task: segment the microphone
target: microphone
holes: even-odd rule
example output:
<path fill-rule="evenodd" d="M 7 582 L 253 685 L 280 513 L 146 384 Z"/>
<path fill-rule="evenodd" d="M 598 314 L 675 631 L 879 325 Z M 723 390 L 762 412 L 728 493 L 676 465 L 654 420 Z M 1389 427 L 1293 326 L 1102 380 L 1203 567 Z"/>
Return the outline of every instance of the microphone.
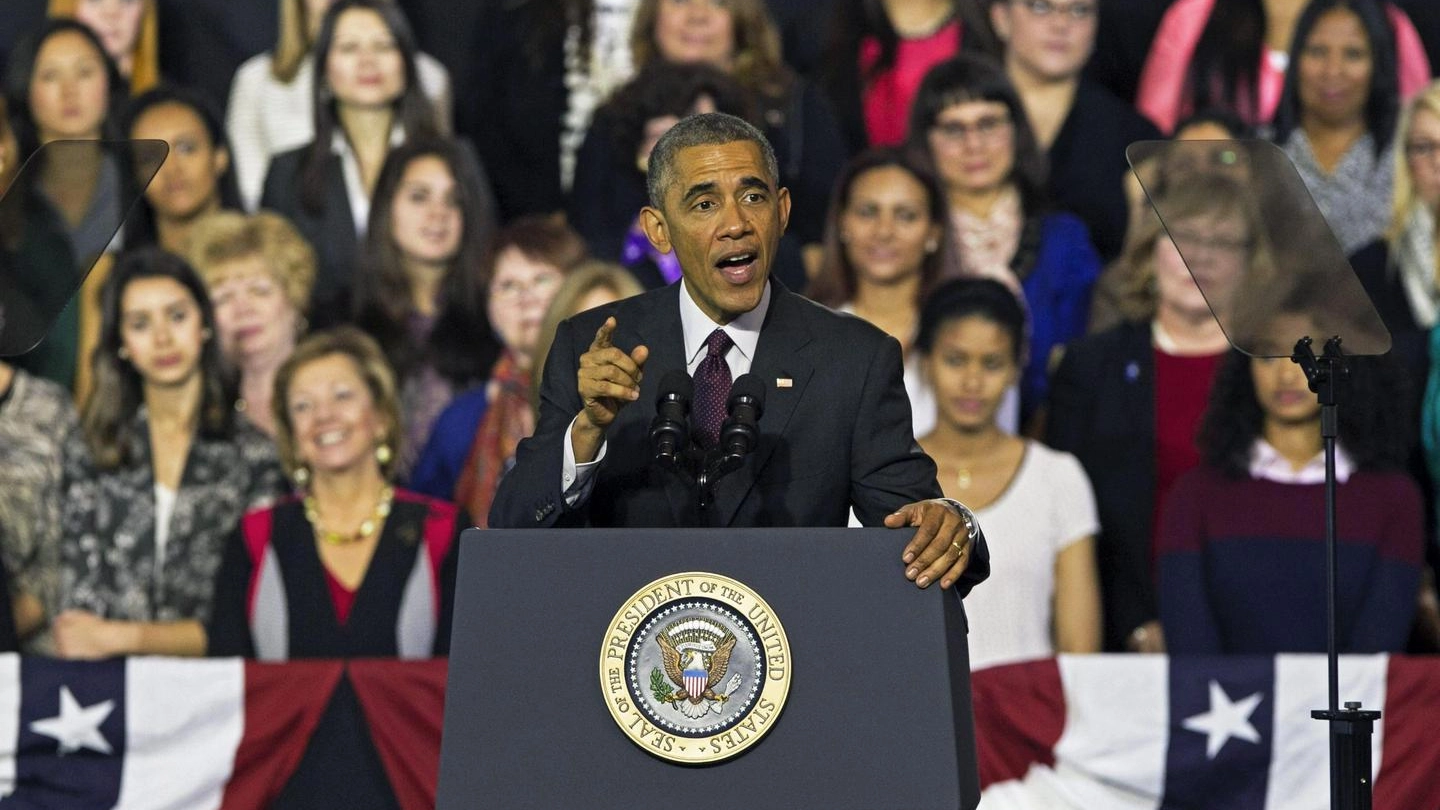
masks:
<path fill-rule="evenodd" d="M 727 404 L 728 417 L 721 430 L 719 443 L 727 456 L 742 457 L 750 453 L 755 447 L 758 437 L 758 422 L 764 411 L 765 387 L 761 379 L 752 372 L 739 377 L 732 385 Z"/>
<path fill-rule="evenodd" d="M 688 373 L 682 368 L 669 371 L 661 379 L 656 405 L 657 413 L 651 424 L 650 437 L 654 449 L 655 459 L 665 465 L 675 465 L 683 461 L 689 434 L 688 420 L 693 394 L 693 382 Z"/>

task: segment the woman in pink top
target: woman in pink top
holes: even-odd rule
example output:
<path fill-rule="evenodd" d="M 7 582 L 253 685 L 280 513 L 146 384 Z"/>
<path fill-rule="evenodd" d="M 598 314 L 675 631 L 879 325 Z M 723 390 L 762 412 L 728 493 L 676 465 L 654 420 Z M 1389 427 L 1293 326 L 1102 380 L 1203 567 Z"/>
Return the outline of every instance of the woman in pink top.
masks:
<path fill-rule="evenodd" d="M 1163 131 L 1170 133 L 1180 119 L 1194 112 L 1216 106 L 1234 110 L 1251 126 L 1267 127 L 1273 119 L 1283 88 L 1293 30 L 1307 0 L 1178 0 L 1168 9 L 1154 38 L 1141 75 L 1135 105 Z M 1417 31 L 1404 12 L 1390 2 L 1383 5 L 1396 42 L 1397 78 L 1402 98 L 1409 99 L 1430 80 L 1431 68 Z"/>
<path fill-rule="evenodd" d="M 999 57 L 999 44 L 986 21 L 980 0 L 845 0 L 835 8 L 827 51 L 823 64 L 823 80 L 842 125 L 852 154 L 870 146 L 896 146 L 905 142 L 910 105 L 923 78 L 931 67 L 952 57 L 963 47 Z"/>

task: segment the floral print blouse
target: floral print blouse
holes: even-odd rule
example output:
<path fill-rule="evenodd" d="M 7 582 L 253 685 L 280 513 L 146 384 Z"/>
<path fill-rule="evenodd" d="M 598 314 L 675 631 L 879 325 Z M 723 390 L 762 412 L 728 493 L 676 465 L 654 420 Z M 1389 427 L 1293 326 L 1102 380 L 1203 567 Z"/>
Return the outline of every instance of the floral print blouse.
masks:
<path fill-rule="evenodd" d="M 216 439 L 196 434 L 186 459 L 162 554 L 156 544 L 156 492 L 143 407 L 136 417 L 134 463 L 118 470 L 99 472 L 94 467 L 82 434 L 75 430 L 67 439 L 65 449 L 66 494 L 63 508 L 62 607 L 86 610 L 106 618 L 134 621 L 208 620 L 213 584 L 225 544 L 246 511 L 270 504 L 285 489 L 274 443 L 246 420 L 238 419 L 232 439 Z"/>
<path fill-rule="evenodd" d="M 54 609 L 59 593 L 59 567 L 61 531 L 62 442 L 79 425 L 69 392 L 54 383 L 17 369 L 7 392 L 0 396 L 0 530 L 0 554 L 16 589 L 37 597 L 49 612 Z"/>

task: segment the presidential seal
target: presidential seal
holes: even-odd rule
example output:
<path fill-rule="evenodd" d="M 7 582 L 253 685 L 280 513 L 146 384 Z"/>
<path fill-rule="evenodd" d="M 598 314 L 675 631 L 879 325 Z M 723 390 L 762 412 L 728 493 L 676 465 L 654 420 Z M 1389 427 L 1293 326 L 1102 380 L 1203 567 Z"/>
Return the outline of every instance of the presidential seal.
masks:
<path fill-rule="evenodd" d="M 744 584 L 716 574 L 695 572 L 670 575 L 648 584 L 623 604 L 611 622 L 600 655 L 600 677 L 604 698 L 614 720 L 631 740 L 656 756 L 679 763 L 700 764 L 720 761 L 741 753 L 770 731 L 783 707 L 790 683 L 790 651 L 784 630 L 768 604 Z"/>

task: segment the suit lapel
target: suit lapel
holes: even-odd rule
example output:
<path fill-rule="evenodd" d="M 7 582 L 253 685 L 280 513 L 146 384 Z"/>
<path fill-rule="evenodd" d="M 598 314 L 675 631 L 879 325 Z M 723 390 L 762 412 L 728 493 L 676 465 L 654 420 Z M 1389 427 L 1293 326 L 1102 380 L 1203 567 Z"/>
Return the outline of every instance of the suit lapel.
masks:
<path fill-rule="evenodd" d="M 715 508 L 719 525 L 730 525 L 761 472 L 770 460 L 785 432 L 798 402 L 803 395 L 814 369 L 812 364 L 801 351 L 812 339 L 799 299 L 777 282 L 772 282 L 772 301 L 763 326 L 751 370 L 764 385 L 766 393 L 764 409 L 759 423 L 760 435 L 752 457 L 740 468 L 717 484 Z"/>

